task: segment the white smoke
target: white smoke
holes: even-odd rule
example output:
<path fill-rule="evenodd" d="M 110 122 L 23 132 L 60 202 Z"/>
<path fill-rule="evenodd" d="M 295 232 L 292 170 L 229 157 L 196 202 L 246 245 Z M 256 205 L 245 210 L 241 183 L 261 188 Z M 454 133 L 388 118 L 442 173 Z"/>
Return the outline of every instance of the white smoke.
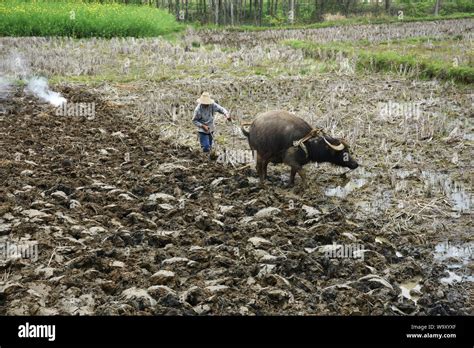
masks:
<path fill-rule="evenodd" d="M 13 85 L 11 81 L 5 77 L 1 76 L 0 77 L 0 100 L 3 99 L 7 99 L 12 92 L 13 90 Z"/>
<path fill-rule="evenodd" d="M 30 92 L 42 100 L 47 102 L 51 104 L 56 107 L 57 107 L 68 101 L 63 97 L 62 97 L 60 93 L 49 90 L 47 79 L 43 77 L 33 77 L 28 80 L 28 84 L 26 88 L 26 91 Z"/>
<path fill-rule="evenodd" d="M 19 80 L 23 80 L 27 85 L 24 92 L 29 92 L 42 100 L 51 104 L 56 107 L 57 107 L 68 101 L 58 93 L 51 90 L 49 88 L 47 79 L 43 77 L 38 77 L 32 76 L 30 69 L 26 61 L 21 54 L 14 52 L 9 55 L 9 57 L 0 63 L 0 69 L 0 94 L 0 99 L 6 99 L 13 91 L 14 81 Z"/>
<path fill-rule="evenodd" d="M 30 73 L 30 69 L 23 56 L 16 52 L 12 52 L 6 62 L 8 67 L 8 71 L 12 74 L 15 79 L 21 79 L 25 80 L 31 75 Z"/>

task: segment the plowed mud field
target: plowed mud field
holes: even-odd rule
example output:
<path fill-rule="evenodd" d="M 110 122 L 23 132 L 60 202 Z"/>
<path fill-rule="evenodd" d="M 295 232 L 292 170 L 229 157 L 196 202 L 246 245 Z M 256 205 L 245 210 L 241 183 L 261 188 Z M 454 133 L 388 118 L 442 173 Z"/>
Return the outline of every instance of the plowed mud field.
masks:
<path fill-rule="evenodd" d="M 416 81 L 385 74 L 357 75 L 322 73 L 318 75 L 270 77 L 260 76 L 185 78 L 172 81 L 139 81 L 95 84 L 62 82 L 51 86 L 71 103 L 94 103 L 94 117 L 60 116 L 55 108 L 16 86 L 2 102 L 0 118 L 0 243 L 14 250 L 0 260 L 0 315 L 178 315 L 462 315 L 473 314 L 472 299 L 472 197 L 473 95 L 471 89 L 446 82 Z M 269 166 L 269 180 L 264 187 L 259 186 L 245 137 L 238 130 L 239 121 L 251 121 L 258 113 L 272 109 L 287 109 L 336 136 L 345 137 L 361 167 L 352 172 L 329 165 L 307 165 L 309 184 L 304 189 L 298 177 L 294 187 L 288 187 L 289 169 L 284 166 Z M 216 138 L 217 159 L 202 155 L 191 119 L 196 99 L 202 91 L 210 91 L 218 102 L 232 111 L 233 123 L 218 120 Z M 383 114 L 388 101 L 413 102 L 420 112 Z M 36 249 L 36 254 L 25 257 L 20 251 Z"/>

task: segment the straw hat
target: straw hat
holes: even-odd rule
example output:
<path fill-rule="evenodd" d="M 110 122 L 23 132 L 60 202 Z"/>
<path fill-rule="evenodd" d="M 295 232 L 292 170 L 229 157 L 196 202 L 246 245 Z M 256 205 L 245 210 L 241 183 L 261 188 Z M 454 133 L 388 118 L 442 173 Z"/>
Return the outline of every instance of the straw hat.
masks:
<path fill-rule="evenodd" d="M 197 99 L 197 102 L 201 104 L 208 105 L 213 104 L 214 102 L 214 100 L 210 98 L 210 94 L 207 92 L 203 92 L 205 93 L 202 93 L 201 97 Z"/>

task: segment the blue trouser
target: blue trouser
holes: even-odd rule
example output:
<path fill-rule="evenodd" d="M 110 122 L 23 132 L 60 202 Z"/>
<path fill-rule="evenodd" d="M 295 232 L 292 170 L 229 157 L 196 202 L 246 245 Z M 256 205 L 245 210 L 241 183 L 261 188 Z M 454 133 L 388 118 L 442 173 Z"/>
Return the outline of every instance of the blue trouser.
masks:
<path fill-rule="evenodd" d="M 213 142 L 213 133 L 207 134 L 208 133 L 198 132 L 199 138 L 200 143 L 203 150 L 203 152 L 208 152 L 211 150 Z"/>

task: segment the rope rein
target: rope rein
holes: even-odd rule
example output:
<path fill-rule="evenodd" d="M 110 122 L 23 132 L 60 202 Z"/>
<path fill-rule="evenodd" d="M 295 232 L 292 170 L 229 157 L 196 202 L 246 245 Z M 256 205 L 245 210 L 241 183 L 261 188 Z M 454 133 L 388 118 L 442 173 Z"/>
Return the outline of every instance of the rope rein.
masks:
<path fill-rule="evenodd" d="M 295 146 L 299 146 L 304 143 L 304 142 L 321 134 L 324 135 L 325 133 L 322 128 L 313 128 L 308 134 L 299 140 L 293 142 L 294 147 Z"/>
<path fill-rule="evenodd" d="M 299 140 L 293 142 L 293 146 L 296 147 L 300 147 L 305 153 L 306 160 L 309 156 L 308 150 L 304 142 L 312 138 L 319 136 L 320 134 L 324 136 L 325 132 L 322 128 L 313 128 L 308 134 Z"/>

